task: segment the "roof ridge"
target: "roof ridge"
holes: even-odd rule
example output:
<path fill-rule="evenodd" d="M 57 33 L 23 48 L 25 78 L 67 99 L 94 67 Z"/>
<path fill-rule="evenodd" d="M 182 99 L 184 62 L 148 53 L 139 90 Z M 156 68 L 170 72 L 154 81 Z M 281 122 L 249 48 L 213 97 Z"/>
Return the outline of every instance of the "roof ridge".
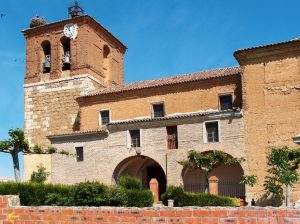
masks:
<path fill-rule="evenodd" d="M 115 93 L 133 90 L 142 89 L 167 85 L 177 84 L 182 83 L 195 81 L 208 79 L 222 77 L 230 75 L 235 75 L 241 72 L 241 67 L 237 66 L 231 66 L 233 67 L 228 67 L 213 69 L 205 70 L 193 73 L 179 74 L 172 76 L 161 78 L 159 79 L 143 80 L 123 85 L 120 85 L 108 88 L 86 95 L 78 97 L 77 99 L 96 96 L 106 94 Z"/>
<path fill-rule="evenodd" d="M 157 81 L 175 78 L 180 77 L 184 77 L 188 76 L 199 75 L 209 72 L 215 72 L 227 70 L 234 69 L 240 69 L 240 66 L 228 66 L 230 67 L 216 68 L 208 69 L 204 70 L 187 73 L 179 73 L 175 74 L 165 75 L 165 77 L 163 77 L 155 79 L 150 79 L 140 80 L 125 84 L 123 87 L 133 85 L 131 84 L 136 84 L 146 82 Z"/>

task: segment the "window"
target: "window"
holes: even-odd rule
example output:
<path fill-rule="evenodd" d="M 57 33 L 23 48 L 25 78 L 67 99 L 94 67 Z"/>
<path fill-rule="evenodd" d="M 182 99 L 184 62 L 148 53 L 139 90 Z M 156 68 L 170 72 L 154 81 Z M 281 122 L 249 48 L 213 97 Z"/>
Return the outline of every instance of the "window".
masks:
<path fill-rule="evenodd" d="M 110 117 L 109 110 L 102 110 L 104 111 L 100 111 L 101 123 L 101 125 L 106 125 L 110 123 Z"/>
<path fill-rule="evenodd" d="M 43 73 L 50 73 L 51 69 L 51 45 L 49 41 L 43 41 L 41 45 L 43 52 L 43 58 L 44 56 L 42 65 L 43 67 Z"/>
<path fill-rule="evenodd" d="M 164 104 L 162 103 L 158 103 L 160 104 L 154 104 L 152 105 L 153 109 L 153 117 L 164 117 L 165 113 L 164 115 Z"/>
<path fill-rule="evenodd" d="M 104 45 L 103 50 L 103 58 L 106 59 L 109 57 L 110 51 L 109 47 L 106 45 Z"/>
<path fill-rule="evenodd" d="M 167 148 L 170 149 L 177 149 L 178 147 L 178 141 L 177 126 L 168 126 L 166 127 L 167 133 Z"/>
<path fill-rule="evenodd" d="M 219 98 L 220 106 L 220 110 L 228 110 L 233 108 L 232 95 L 230 94 L 226 94 L 228 95 L 220 95 Z"/>
<path fill-rule="evenodd" d="M 84 160 L 83 155 L 83 147 L 75 147 L 76 151 L 76 156 L 77 162 L 82 162 Z"/>
<path fill-rule="evenodd" d="M 132 148 L 139 147 L 140 147 L 140 130 L 130 130 L 131 146 Z"/>
<path fill-rule="evenodd" d="M 62 47 L 63 51 L 62 60 L 62 68 L 63 72 L 65 70 L 70 70 L 70 38 L 64 37 L 61 40 Z"/>
<path fill-rule="evenodd" d="M 207 122 L 205 123 L 206 133 L 206 142 L 219 142 L 219 130 L 218 123 L 217 121 L 215 122 Z"/>

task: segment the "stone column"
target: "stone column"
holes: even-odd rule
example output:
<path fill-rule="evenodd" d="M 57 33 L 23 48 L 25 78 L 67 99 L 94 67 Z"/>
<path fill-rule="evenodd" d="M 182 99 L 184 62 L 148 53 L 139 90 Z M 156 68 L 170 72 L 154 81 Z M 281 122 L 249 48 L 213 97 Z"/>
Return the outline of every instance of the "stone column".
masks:
<path fill-rule="evenodd" d="M 219 179 L 215 176 L 211 176 L 209 179 L 209 193 L 214 195 L 218 195 L 218 185 Z"/>
<path fill-rule="evenodd" d="M 154 204 L 156 204 L 159 200 L 159 184 L 157 180 L 158 179 L 152 178 L 150 181 L 149 185 L 150 189 L 150 190 L 153 194 L 154 200 Z"/>

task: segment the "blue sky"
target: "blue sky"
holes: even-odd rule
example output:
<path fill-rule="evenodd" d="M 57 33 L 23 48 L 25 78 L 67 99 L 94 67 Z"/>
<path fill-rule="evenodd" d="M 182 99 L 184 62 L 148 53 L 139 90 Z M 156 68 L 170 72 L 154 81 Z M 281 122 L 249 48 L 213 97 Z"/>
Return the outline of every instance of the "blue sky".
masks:
<path fill-rule="evenodd" d="M 233 51 L 237 49 L 274 42 L 292 39 L 300 36 L 299 22 L 300 18 L 299 7 L 300 9 L 300 0 L 253 0 L 249 1 L 237 0 L 132 0 L 81 0 L 80 3 L 87 13 L 93 17 L 120 39 L 128 48 L 125 59 L 125 76 L 127 82 L 145 79 L 151 79 L 174 74 L 190 72 L 213 68 L 238 65 L 232 55 Z M 30 19 L 35 15 L 43 16 L 49 22 L 63 19 L 67 17 L 67 8 L 73 1 L 51 0 L 7 0 L 0 2 L 0 14 L 4 14 L 0 20 L 0 75 L 1 79 L 0 98 L 0 139 L 6 138 L 8 129 L 18 127 L 23 127 L 23 90 L 22 86 L 25 66 L 25 45 L 21 30 L 28 27 Z M 10 157 L 0 153 L 0 176 L 13 176 Z"/>

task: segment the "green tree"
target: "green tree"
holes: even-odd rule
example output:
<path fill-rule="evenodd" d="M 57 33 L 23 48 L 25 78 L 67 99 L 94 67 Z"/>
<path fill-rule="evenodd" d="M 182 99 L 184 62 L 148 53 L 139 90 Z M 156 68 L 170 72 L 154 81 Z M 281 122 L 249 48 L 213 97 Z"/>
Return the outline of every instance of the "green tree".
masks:
<path fill-rule="evenodd" d="M 204 153 L 199 152 L 192 150 L 188 152 L 188 154 L 187 159 L 179 162 L 184 168 L 194 168 L 201 169 L 205 174 L 205 192 L 207 193 L 209 189 L 209 182 L 208 177 L 210 172 L 216 168 L 221 165 L 233 165 L 240 164 L 245 159 L 241 158 L 235 158 L 221 151 L 217 150 L 211 151 Z"/>
<path fill-rule="evenodd" d="M 255 187 L 254 186 L 257 182 L 257 176 L 255 175 L 248 175 L 250 176 L 244 175 L 241 180 L 241 184 L 242 183 L 251 187 Z"/>
<path fill-rule="evenodd" d="M 50 174 L 50 173 L 46 171 L 46 168 L 40 165 L 40 166 L 36 167 L 39 169 L 36 171 L 35 171 L 31 174 L 31 178 L 30 180 L 31 182 L 40 183 L 44 183 L 47 179 Z"/>
<path fill-rule="evenodd" d="M 291 191 L 293 186 L 299 179 L 299 174 L 297 171 L 299 167 L 300 163 L 300 149 L 292 149 L 285 146 L 285 147 L 276 148 L 272 148 L 267 157 L 268 161 L 267 163 L 269 167 L 268 170 L 268 175 L 266 178 L 264 185 L 268 195 L 270 195 L 275 199 L 279 199 L 283 200 L 285 197 L 285 205 L 289 207 L 291 204 L 290 199 Z"/>
<path fill-rule="evenodd" d="M 29 148 L 28 143 L 25 137 L 23 130 L 22 130 L 18 128 L 16 129 L 12 129 L 8 131 L 9 138 L 5 140 L 1 140 L 0 143 L 0 152 L 9 153 L 12 157 L 13 164 L 14 170 L 15 180 L 19 182 L 21 180 L 20 171 L 19 158 L 18 156 L 20 152 L 29 152 Z"/>

